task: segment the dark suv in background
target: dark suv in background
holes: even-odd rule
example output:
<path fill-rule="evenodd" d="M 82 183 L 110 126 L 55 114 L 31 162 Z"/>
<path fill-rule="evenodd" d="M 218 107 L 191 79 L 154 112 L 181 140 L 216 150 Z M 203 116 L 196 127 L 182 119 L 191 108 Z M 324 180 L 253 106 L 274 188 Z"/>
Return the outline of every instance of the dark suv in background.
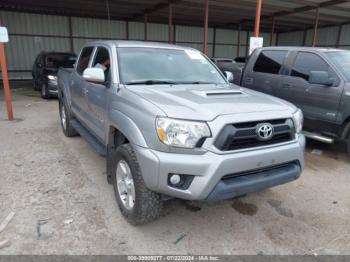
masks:
<path fill-rule="evenodd" d="M 247 62 L 241 81 L 242 86 L 272 95 L 286 100 L 296 105 L 303 111 L 305 119 L 304 128 L 304 132 L 307 137 L 328 143 L 332 143 L 336 140 L 346 141 L 349 154 L 350 154 L 350 51 L 335 49 L 318 48 L 296 47 L 268 47 L 255 50 Z"/>
<path fill-rule="evenodd" d="M 67 68 L 73 68 L 76 60 L 76 56 L 74 53 L 58 52 L 41 52 L 36 58 L 32 70 L 33 82 L 34 86 L 34 90 L 41 91 L 41 96 L 46 99 L 52 96 L 57 96 L 57 72 L 60 67 Z"/>

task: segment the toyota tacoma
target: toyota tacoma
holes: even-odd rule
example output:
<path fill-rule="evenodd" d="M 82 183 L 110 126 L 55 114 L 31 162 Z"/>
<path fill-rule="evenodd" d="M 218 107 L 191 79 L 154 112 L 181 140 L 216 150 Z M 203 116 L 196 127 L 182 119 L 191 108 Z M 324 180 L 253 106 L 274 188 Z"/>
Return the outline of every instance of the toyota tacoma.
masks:
<path fill-rule="evenodd" d="M 61 69 L 58 74 L 59 113 L 64 134 L 69 137 L 79 134 L 84 138 L 102 155 L 106 155 L 107 181 L 113 185 L 117 202 L 124 217 L 132 224 L 141 224 L 149 222 L 159 217 L 163 201 L 170 198 L 178 198 L 189 200 L 215 201 L 233 198 L 292 181 L 300 177 L 304 164 L 305 137 L 301 134 L 303 120 L 303 116 L 300 110 L 291 104 L 280 99 L 231 84 L 209 58 L 195 49 L 159 43 L 128 41 L 99 41 L 86 44 L 82 49 L 74 69 Z"/>

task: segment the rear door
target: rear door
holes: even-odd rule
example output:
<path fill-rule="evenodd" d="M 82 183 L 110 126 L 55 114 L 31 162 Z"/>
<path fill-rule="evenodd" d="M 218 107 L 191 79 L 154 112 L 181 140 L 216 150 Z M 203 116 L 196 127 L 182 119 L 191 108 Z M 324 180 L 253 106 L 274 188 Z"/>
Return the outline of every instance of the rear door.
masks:
<path fill-rule="evenodd" d="M 90 67 L 98 67 L 103 69 L 105 74 L 105 83 L 100 83 L 86 82 L 87 93 L 86 100 L 87 98 L 87 103 L 88 123 L 89 127 L 98 138 L 103 142 L 105 141 L 105 133 L 107 122 L 107 115 L 108 95 L 111 82 L 111 70 L 112 72 L 111 63 L 111 54 L 108 48 L 109 47 L 99 46 L 96 51 L 92 62 Z"/>
<path fill-rule="evenodd" d="M 335 122 L 341 96 L 343 90 L 340 79 L 327 61 L 317 53 L 304 51 L 300 51 L 296 55 L 290 71 L 290 75 L 283 76 L 280 85 L 280 92 L 284 94 L 282 97 L 290 101 L 303 110 L 305 118 L 312 120 L 318 120 L 330 122 Z M 327 71 L 330 77 L 335 79 L 333 86 L 328 86 L 316 84 L 309 84 L 310 71 Z"/>
<path fill-rule="evenodd" d="M 288 52 L 287 50 L 263 50 L 256 54 L 255 53 L 256 58 L 255 60 L 253 56 L 249 59 L 256 62 L 250 63 L 245 70 L 244 75 L 242 82 L 243 86 L 254 90 L 269 94 L 273 94 L 275 88 L 278 88 L 280 82 L 282 66 Z"/>
<path fill-rule="evenodd" d="M 90 46 L 88 47 L 84 47 L 82 50 L 78 60 L 77 61 L 76 67 L 71 76 L 70 85 L 71 95 L 72 109 L 74 113 L 79 119 L 82 122 L 86 123 L 87 115 L 87 106 L 86 99 L 87 91 L 86 84 L 87 82 L 83 79 L 82 75 L 84 71 L 89 65 L 93 53 L 94 47 Z"/>

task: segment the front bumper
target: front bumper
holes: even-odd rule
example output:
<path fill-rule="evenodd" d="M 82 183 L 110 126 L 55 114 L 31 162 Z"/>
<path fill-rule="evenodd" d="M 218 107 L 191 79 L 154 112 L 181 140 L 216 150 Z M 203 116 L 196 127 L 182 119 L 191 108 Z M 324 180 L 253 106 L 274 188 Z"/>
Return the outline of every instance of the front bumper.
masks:
<path fill-rule="evenodd" d="M 304 167 L 304 159 L 305 137 L 302 135 L 297 135 L 296 139 L 290 142 L 282 144 L 277 144 L 267 148 L 256 148 L 251 150 L 234 152 L 227 154 L 220 154 L 208 151 L 201 155 L 183 154 L 178 154 L 162 152 L 136 146 L 134 147 L 146 185 L 152 190 L 169 196 L 191 200 L 217 200 L 230 198 L 281 184 L 297 179 Z M 173 173 L 189 175 L 194 175 L 194 179 L 188 188 L 183 190 L 172 187 L 168 185 L 168 175 Z M 292 168 L 282 169 L 276 172 L 268 173 L 259 172 L 253 175 L 242 176 L 238 179 L 223 182 L 223 177 L 232 174 L 244 174 L 248 171 L 255 170 L 265 170 L 271 167 L 292 162 L 297 164 Z"/>
<path fill-rule="evenodd" d="M 236 174 L 229 178 L 225 178 L 219 181 L 207 198 L 208 201 L 215 201 L 232 198 L 244 195 L 248 193 L 259 191 L 264 189 L 286 183 L 292 181 L 296 179 L 300 176 L 301 172 L 301 168 L 298 161 L 294 161 L 289 163 L 284 164 L 265 169 L 260 169 L 248 172 L 241 174 Z"/>

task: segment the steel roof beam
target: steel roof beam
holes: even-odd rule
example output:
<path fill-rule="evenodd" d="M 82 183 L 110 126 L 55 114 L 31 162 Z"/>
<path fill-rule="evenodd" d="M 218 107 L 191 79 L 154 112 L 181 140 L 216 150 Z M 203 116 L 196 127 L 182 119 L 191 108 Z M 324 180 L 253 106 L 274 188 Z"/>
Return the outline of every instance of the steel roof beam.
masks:
<path fill-rule="evenodd" d="M 169 0 L 167 1 L 163 1 L 156 4 L 150 8 L 147 8 L 142 11 L 144 12 L 137 13 L 132 15 L 127 18 L 127 20 L 135 20 L 145 15 L 145 14 L 149 14 L 155 12 L 159 10 L 167 7 L 171 4 L 175 4 L 183 0 Z"/>

